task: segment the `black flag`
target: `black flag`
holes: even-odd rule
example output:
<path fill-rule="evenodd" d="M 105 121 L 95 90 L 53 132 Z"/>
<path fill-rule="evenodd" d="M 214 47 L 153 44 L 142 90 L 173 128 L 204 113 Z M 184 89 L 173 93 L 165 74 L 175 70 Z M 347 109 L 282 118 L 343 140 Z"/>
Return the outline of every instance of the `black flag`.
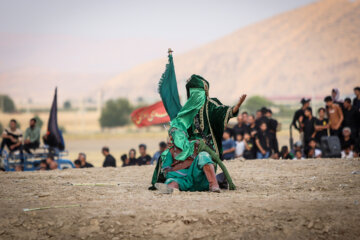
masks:
<path fill-rule="evenodd" d="M 44 138 L 44 143 L 48 145 L 50 146 L 48 147 L 56 148 L 60 150 L 64 150 L 64 148 L 65 148 L 63 139 L 62 134 L 58 127 L 57 116 L 57 89 L 56 87 L 54 97 L 50 112 L 50 114 L 48 123 L 48 127 L 46 135 Z"/>

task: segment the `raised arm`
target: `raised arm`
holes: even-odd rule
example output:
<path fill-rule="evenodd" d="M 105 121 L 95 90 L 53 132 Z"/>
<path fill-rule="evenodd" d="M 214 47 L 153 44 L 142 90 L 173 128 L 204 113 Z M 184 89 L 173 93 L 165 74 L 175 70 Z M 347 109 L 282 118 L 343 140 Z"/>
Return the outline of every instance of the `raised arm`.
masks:
<path fill-rule="evenodd" d="M 243 94 L 240 98 L 238 102 L 233 109 L 233 114 L 236 114 L 239 110 L 240 107 L 245 100 L 247 96 L 246 94 Z"/>

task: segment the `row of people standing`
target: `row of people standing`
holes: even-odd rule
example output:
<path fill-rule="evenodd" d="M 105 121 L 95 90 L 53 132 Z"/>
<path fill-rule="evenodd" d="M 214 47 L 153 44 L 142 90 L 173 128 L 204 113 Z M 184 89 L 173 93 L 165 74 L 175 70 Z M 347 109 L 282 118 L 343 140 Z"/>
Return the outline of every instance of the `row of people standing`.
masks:
<path fill-rule="evenodd" d="M 270 157 L 275 158 L 279 158 L 278 142 L 276 133 L 278 126 L 278 121 L 272 117 L 272 110 L 264 107 L 257 111 L 255 116 L 244 112 L 237 117 L 237 124 L 232 128 L 226 129 L 223 136 L 223 159 L 228 160 L 239 157 L 242 157 L 246 159 L 261 159 Z"/>

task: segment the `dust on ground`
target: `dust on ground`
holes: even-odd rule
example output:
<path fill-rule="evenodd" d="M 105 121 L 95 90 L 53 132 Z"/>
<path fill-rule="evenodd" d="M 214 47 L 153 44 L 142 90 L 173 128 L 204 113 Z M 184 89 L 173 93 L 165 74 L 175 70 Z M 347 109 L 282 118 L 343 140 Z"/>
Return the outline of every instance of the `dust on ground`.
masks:
<path fill-rule="evenodd" d="M 147 190 L 154 166 L 118 168 L 71 169 L 60 171 L 5 173 L 0 173 L 0 239 L 161 239 L 165 238 L 182 239 L 360 239 L 360 174 L 356 174 L 360 169 L 360 160 L 322 159 L 310 159 L 297 161 L 269 160 L 258 160 L 246 161 L 234 160 L 226 163 L 235 183 L 238 187 L 236 191 L 224 191 L 220 194 L 204 192 L 182 192 L 171 195 L 161 195 L 154 191 Z M 82 206 L 24 212 L 22 208 L 29 208 L 78 204 Z M 68 183 L 118 183 L 118 186 L 73 186 Z"/>

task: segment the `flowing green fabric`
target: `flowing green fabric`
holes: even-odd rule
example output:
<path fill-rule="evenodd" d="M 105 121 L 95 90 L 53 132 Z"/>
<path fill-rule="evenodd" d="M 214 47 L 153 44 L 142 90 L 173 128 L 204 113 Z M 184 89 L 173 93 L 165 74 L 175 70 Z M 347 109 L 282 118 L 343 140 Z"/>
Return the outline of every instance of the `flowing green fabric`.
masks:
<path fill-rule="evenodd" d="M 160 95 L 163 102 L 165 108 L 171 120 L 175 118 L 180 110 L 181 108 L 180 100 L 178 92 L 176 77 L 175 72 L 172 55 L 169 52 L 168 59 L 168 63 L 166 66 L 165 72 L 163 73 L 159 83 L 158 91 Z"/>
<path fill-rule="evenodd" d="M 186 103 L 182 108 L 175 119 L 171 121 L 170 126 L 170 133 L 173 139 L 175 145 L 183 151 L 176 157 L 176 160 L 186 160 L 189 156 L 193 155 L 194 149 L 194 143 L 189 141 L 189 137 L 187 131 L 191 126 L 196 115 L 204 104 L 206 99 L 205 92 L 203 89 L 198 88 L 194 88 L 190 90 L 190 96 Z"/>

